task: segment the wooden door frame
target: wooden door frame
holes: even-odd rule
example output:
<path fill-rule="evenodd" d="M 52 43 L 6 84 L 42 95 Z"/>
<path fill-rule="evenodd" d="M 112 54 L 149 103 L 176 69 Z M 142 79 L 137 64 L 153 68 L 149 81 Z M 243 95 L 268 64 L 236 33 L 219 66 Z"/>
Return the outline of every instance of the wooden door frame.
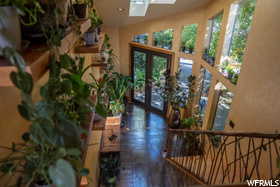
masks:
<path fill-rule="evenodd" d="M 134 81 L 134 76 L 133 78 L 134 72 L 134 67 L 133 52 L 136 50 L 144 53 L 148 56 L 146 58 L 147 62 L 146 71 L 146 76 L 145 84 L 146 86 L 145 91 L 146 93 L 147 89 L 148 81 L 147 77 L 148 77 L 152 75 L 152 68 L 147 67 L 152 64 L 152 56 L 160 56 L 166 58 L 167 58 L 167 67 L 168 74 L 171 74 L 171 69 L 173 62 L 174 52 L 167 50 L 155 47 L 148 46 L 141 44 L 133 42 L 132 43 L 131 41 L 129 51 L 130 49 L 129 55 L 130 53 L 130 75 L 132 79 L 133 83 Z M 150 110 L 161 115 L 165 115 L 167 113 L 168 105 L 167 103 L 164 104 L 164 108 L 163 111 L 161 111 L 153 107 L 147 105 L 146 103 L 151 103 L 151 97 L 149 93 L 148 95 L 145 93 L 145 104 L 136 100 L 134 100 L 134 92 L 132 88 L 130 95 L 132 100 L 133 101 L 148 110 Z"/>

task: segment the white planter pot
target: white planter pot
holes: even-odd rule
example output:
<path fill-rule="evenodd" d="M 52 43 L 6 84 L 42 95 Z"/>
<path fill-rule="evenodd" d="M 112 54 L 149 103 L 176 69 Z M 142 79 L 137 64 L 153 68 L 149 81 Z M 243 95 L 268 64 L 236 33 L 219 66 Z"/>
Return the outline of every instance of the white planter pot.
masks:
<path fill-rule="evenodd" d="M 6 6 L 7 7 L 0 7 L 0 48 L 9 47 L 16 48 L 14 49 L 20 50 L 21 48 L 21 35 L 20 22 L 18 14 L 15 8 Z"/>
<path fill-rule="evenodd" d="M 89 46 L 97 44 L 99 40 L 99 36 L 97 32 L 97 29 L 94 29 L 94 30 L 86 32 L 84 35 L 84 39 L 87 46 Z"/>

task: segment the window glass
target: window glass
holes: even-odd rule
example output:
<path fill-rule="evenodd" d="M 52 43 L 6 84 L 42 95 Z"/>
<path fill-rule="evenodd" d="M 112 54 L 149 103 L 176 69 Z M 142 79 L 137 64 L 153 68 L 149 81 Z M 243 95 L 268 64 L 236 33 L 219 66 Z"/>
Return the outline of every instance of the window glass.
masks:
<path fill-rule="evenodd" d="M 233 84 L 237 83 L 242 63 L 243 63 L 243 58 L 246 46 L 248 36 L 251 26 L 255 9 L 256 4 L 256 0 L 243 0 L 231 5 L 230 12 L 227 29 L 227 33 L 224 44 L 223 48 L 223 52 L 220 65 L 219 67 L 219 71 L 230 80 Z"/>
<path fill-rule="evenodd" d="M 211 73 L 206 69 L 205 68 L 201 68 L 200 77 L 201 77 L 200 84 L 201 93 L 199 103 L 199 110 L 202 121 L 203 120 L 205 113 L 206 108 L 208 103 L 208 97 L 210 89 L 212 77 Z"/>
<path fill-rule="evenodd" d="M 154 46 L 170 50 L 172 49 L 173 32 L 173 29 L 169 29 L 162 31 L 158 32 L 154 32 L 153 35 L 153 44 Z"/>
<path fill-rule="evenodd" d="M 219 93 L 219 97 L 217 106 L 216 110 L 215 115 L 213 126 L 213 130 L 223 130 L 225 129 L 225 125 L 228 124 L 228 115 L 230 110 L 233 97 L 233 93 L 229 91 L 228 90 L 222 83 L 218 83 L 215 87 L 215 91 L 216 89 Z"/>
<path fill-rule="evenodd" d="M 134 35 L 133 41 L 139 43 L 147 45 L 148 43 L 148 34 L 140 34 L 135 36 Z"/>
<path fill-rule="evenodd" d="M 207 34 L 206 32 L 205 41 L 205 48 L 203 56 L 203 59 L 209 63 L 209 64 L 214 65 L 215 61 L 217 47 L 220 35 L 221 29 L 222 20 L 223 16 L 223 13 L 221 13 L 216 16 L 208 21 Z"/>
<path fill-rule="evenodd" d="M 179 75 L 179 79 L 181 87 L 187 91 L 188 81 L 188 77 L 192 75 L 192 71 L 193 61 L 188 59 L 183 58 L 179 58 L 179 70 L 180 74 Z"/>
<path fill-rule="evenodd" d="M 188 54 L 193 54 L 195 46 L 198 25 L 196 24 L 190 24 L 192 25 L 184 26 L 183 28 L 181 38 L 181 51 Z"/>

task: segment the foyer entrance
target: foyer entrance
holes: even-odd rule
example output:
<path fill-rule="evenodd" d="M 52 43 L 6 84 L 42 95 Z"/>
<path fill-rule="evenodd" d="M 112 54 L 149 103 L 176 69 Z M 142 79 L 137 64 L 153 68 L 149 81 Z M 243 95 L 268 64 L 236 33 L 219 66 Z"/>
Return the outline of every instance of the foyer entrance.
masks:
<path fill-rule="evenodd" d="M 132 92 L 132 96 L 134 103 L 141 105 L 146 109 L 162 114 L 165 114 L 167 109 L 167 105 L 162 96 L 162 90 L 160 89 L 160 85 L 166 85 L 166 75 L 170 73 L 170 69 L 171 55 L 150 50 L 136 47 L 131 47 L 131 67 L 132 77 L 134 84 L 134 88 Z"/>

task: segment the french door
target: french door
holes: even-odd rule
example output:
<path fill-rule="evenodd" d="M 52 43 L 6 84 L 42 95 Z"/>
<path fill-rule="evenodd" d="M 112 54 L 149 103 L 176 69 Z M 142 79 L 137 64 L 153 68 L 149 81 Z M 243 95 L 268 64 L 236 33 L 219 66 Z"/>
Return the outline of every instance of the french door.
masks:
<path fill-rule="evenodd" d="M 167 107 L 167 105 L 162 96 L 162 91 L 161 93 L 160 85 L 166 85 L 166 74 L 169 74 L 171 58 L 171 55 L 166 54 L 144 49 L 135 47 L 131 47 L 131 63 L 132 61 L 131 67 L 132 77 L 134 84 L 134 88 L 132 92 L 132 96 L 134 103 L 138 103 L 148 109 L 152 110 L 161 114 L 165 114 Z"/>

